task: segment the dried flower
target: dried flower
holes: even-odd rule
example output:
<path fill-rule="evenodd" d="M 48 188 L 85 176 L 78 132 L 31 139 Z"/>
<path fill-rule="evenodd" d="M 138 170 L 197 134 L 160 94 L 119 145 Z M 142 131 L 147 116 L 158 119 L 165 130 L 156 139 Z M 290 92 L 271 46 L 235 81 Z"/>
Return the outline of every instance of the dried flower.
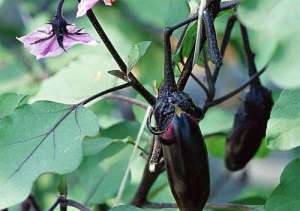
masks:
<path fill-rule="evenodd" d="M 81 1 L 78 5 L 77 17 L 80 17 L 86 14 L 86 12 L 94 6 L 99 0 L 81 0 Z M 106 5 L 112 6 L 112 3 L 116 1 L 114 0 L 103 0 L 103 1 L 105 4 Z"/>
<path fill-rule="evenodd" d="M 35 55 L 37 59 L 48 57 L 56 56 L 62 53 L 77 44 L 93 45 L 96 44 L 95 40 L 88 34 L 83 31 L 83 29 L 79 29 L 75 26 L 67 23 L 62 16 L 59 15 L 54 17 L 50 23 L 39 28 L 36 31 L 24 36 L 17 39 L 23 43 L 25 48 L 28 48 L 31 54 Z"/>

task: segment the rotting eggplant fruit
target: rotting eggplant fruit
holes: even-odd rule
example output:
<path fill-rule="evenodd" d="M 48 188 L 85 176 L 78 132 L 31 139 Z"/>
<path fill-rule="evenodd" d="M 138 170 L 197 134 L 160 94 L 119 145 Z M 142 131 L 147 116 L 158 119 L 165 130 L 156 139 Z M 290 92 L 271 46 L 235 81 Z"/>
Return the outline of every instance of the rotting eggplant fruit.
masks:
<path fill-rule="evenodd" d="M 234 125 L 232 130 L 227 139 L 225 149 L 225 164 L 228 169 L 232 171 L 236 171 L 241 169 L 245 167 L 245 166 L 256 153 L 258 150 L 262 141 L 266 134 L 267 122 L 269 119 L 273 104 L 272 94 L 268 89 L 264 87 L 259 83 L 255 83 L 250 86 L 250 89 L 241 105 L 239 107 L 234 120 Z"/>

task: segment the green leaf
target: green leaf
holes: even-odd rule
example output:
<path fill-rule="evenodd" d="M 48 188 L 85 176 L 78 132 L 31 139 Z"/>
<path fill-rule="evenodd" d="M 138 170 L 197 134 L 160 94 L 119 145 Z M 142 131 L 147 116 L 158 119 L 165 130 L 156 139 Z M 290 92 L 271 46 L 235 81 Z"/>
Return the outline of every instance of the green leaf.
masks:
<path fill-rule="evenodd" d="M 103 137 L 96 137 L 92 138 L 87 138 L 83 143 L 83 155 L 86 156 L 91 156 L 96 154 L 100 152 L 110 145 L 113 141 L 112 139 Z"/>
<path fill-rule="evenodd" d="M 8 93 L 0 95 L 0 119 L 4 117 L 5 116 L 9 115 L 20 105 L 25 102 L 26 95 L 17 94 L 11 93 Z"/>
<path fill-rule="evenodd" d="M 279 98 L 275 103 L 274 107 L 272 111 L 270 119 L 268 123 L 267 132 L 267 143 L 268 147 L 274 150 L 289 150 L 294 148 L 300 146 L 299 138 L 300 124 L 300 90 L 287 90 L 282 92 Z"/>
<path fill-rule="evenodd" d="M 272 193 L 270 197 L 268 198 L 265 206 L 267 211 L 298 211 L 300 206 L 300 192 L 299 194 L 300 184 L 299 176 L 298 172 L 300 172 L 300 159 L 296 159 L 287 165 L 284 170 L 280 178 L 280 183 L 275 189 Z"/>
<path fill-rule="evenodd" d="M 141 125 L 137 122 L 124 121 L 119 123 L 118 123 L 106 129 L 100 131 L 100 135 L 103 137 L 107 137 L 113 139 L 123 139 L 129 136 L 130 137 L 136 137 L 137 134 L 140 126 Z"/>
<path fill-rule="evenodd" d="M 123 143 L 127 140 L 121 141 L 114 140 L 111 144 L 99 152 L 91 156 L 87 156 L 82 163 L 79 168 L 79 169 L 72 173 L 68 176 L 69 186 L 69 191 L 70 197 L 79 201 L 86 205 L 96 204 L 100 204 L 116 196 L 116 194 L 119 188 L 132 150 L 132 146 L 125 143 Z M 91 147 L 94 147 L 94 143 L 89 142 L 85 144 L 92 144 Z"/>
<path fill-rule="evenodd" d="M 155 27 L 159 27 L 161 29 L 167 25 L 170 26 L 179 22 L 185 19 L 189 14 L 189 8 L 186 0 L 163 0 L 165 1 L 158 0 L 144 1 L 142 5 L 139 0 L 131 0 L 126 2 L 126 7 L 137 17 L 139 21 Z"/>
<path fill-rule="evenodd" d="M 145 209 L 138 208 L 133 206 L 127 205 L 123 205 L 110 209 L 110 211 L 142 211 Z"/>
<path fill-rule="evenodd" d="M 263 1 L 259 0 L 243 0 L 238 9 L 239 18 L 253 33 L 254 38 L 259 38 L 252 42 L 254 45 L 254 50 L 257 54 L 259 59 L 256 61 L 259 65 L 260 68 L 270 62 L 266 72 L 272 82 L 283 88 L 293 88 L 300 87 L 300 81 L 296 79 L 300 77 L 300 75 L 298 68 L 300 64 L 299 58 L 300 52 L 300 40 L 299 36 L 294 36 L 300 32 L 300 26 L 298 22 L 298 15 L 300 12 L 300 8 L 298 7 L 299 1 L 295 0 L 277 1 L 279 0 L 267 0 Z"/>
<path fill-rule="evenodd" d="M 231 112 L 216 107 L 216 108 L 209 109 L 205 116 L 204 121 L 203 119 L 200 123 L 200 127 L 203 134 L 204 135 L 209 135 L 217 133 L 221 133 L 229 131 L 231 129 L 233 122 L 233 118 L 234 118 Z M 226 123 L 227 124 L 222 124 L 222 123 Z"/>
<path fill-rule="evenodd" d="M 225 146 L 226 136 L 216 135 L 218 136 L 212 136 L 205 139 L 205 141 L 209 154 L 210 152 L 213 156 L 221 158 L 224 158 L 224 150 Z"/>
<path fill-rule="evenodd" d="M 0 134 L 1 138 L 0 143 L 0 193 L 1 197 L 0 202 L 0 209 L 19 203 L 27 197 L 35 180 L 42 174 L 49 172 L 61 174 L 65 174 L 74 170 L 79 166 L 82 158 L 82 141 L 85 136 L 95 136 L 99 128 L 98 119 L 93 113 L 85 109 L 81 106 L 76 108 L 66 105 L 49 102 L 38 102 L 31 105 L 24 105 L 20 107 L 13 113 L 9 116 L 7 116 L 0 121 Z"/>
<path fill-rule="evenodd" d="M 91 54 L 85 54 L 81 56 L 76 60 L 72 61 L 68 66 L 64 68 L 54 76 L 48 79 L 43 82 L 40 90 L 33 100 L 35 101 L 40 100 L 47 100 L 61 103 L 70 104 L 78 103 L 79 101 L 91 96 L 99 92 L 107 89 L 118 84 L 117 79 L 113 76 L 107 73 L 106 70 L 115 69 L 116 67 L 112 60 L 110 55 L 101 53 L 99 57 L 95 50 L 95 53 Z"/>
<path fill-rule="evenodd" d="M 137 44 L 136 44 L 132 47 L 128 56 L 127 63 L 127 74 L 129 74 L 133 68 L 139 61 L 144 55 L 149 47 L 151 43 L 150 41 L 143 41 L 145 42 L 141 42 Z"/>

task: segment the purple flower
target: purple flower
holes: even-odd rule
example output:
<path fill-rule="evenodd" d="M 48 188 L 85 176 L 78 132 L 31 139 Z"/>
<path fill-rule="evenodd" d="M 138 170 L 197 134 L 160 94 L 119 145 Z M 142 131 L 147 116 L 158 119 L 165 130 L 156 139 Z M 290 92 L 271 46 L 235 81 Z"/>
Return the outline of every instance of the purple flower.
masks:
<path fill-rule="evenodd" d="M 77 17 L 80 17 L 86 14 L 86 12 L 94 6 L 99 0 L 81 0 L 79 4 L 78 5 Z M 103 0 L 103 3 L 104 1 L 105 5 L 107 5 L 111 6 L 114 1 L 115 3 L 115 0 Z"/>
<path fill-rule="evenodd" d="M 86 33 L 81 29 L 76 28 L 75 25 L 71 25 L 66 22 L 61 16 L 55 16 L 50 23 L 39 28 L 34 32 L 30 34 L 24 36 L 17 39 L 23 43 L 25 48 L 28 48 L 31 54 L 35 55 L 37 59 L 48 57 L 56 56 L 62 53 L 77 44 L 93 45 L 97 43 L 90 35 Z"/>

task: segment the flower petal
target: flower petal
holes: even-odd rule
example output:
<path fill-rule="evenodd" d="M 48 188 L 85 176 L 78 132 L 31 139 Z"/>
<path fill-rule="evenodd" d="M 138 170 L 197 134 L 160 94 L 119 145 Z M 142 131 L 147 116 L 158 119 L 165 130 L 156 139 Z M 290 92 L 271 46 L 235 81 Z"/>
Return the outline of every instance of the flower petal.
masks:
<path fill-rule="evenodd" d="M 112 6 L 112 3 L 116 2 L 114 1 L 116 0 L 103 0 L 106 6 L 107 5 Z"/>
<path fill-rule="evenodd" d="M 52 32 L 52 26 L 49 24 L 45 25 L 44 25 L 38 28 L 36 31 L 29 34 L 21 37 L 19 39 L 17 36 L 17 39 L 23 43 L 25 47 L 27 47 L 31 45 L 36 41 L 48 37 L 46 36 L 50 36 Z"/>
<path fill-rule="evenodd" d="M 17 39 L 23 43 L 25 48 L 27 48 L 31 54 L 35 55 L 37 59 L 56 56 L 64 52 L 64 50 L 59 45 L 56 37 L 52 32 L 52 25 L 46 25 L 39 28 L 34 32 L 28 35 L 18 38 Z M 96 41 L 87 33 L 82 30 L 77 29 L 75 25 L 68 25 L 67 28 L 69 34 L 64 35 L 63 43 L 65 50 L 67 50 L 76 44 L 95 45 Z"/>
<path fill-rule="evenodd" d="M 52 32 L 52 25 L 48 24 L 41 27 L 39 27 L 36 31 L 22 37 L 18 38 L 17 39 L 23 43 L 25 48 L 27 48 L 31 54 L 35 55 L 37 59 L 38 59 L 51 56 L 55 56 L 60 54 L 64 51 L 59 46 L 55 37 Z"/>
<path fill-rule="evenodd" d="M 92 45 L 96 45 L 97 42 L 87 33 L 83 30 L 79 30 L 81 31 L 77 34 L 75 33 L 78 32 L 78 27 L 77 29 L 75 25 L 69 25 L 67 27 L 69 34 L 65 36 L 64 37 L 63 44 L 66 50 L 73 46 L 77 44 Z"/>
<path fill-rule="evenodd" d="M 81 0 L 79 4 L 78 5 L 77 17 L 80 17 L 86 14 L 86 12 L 94 6 L 99 0 Z"/>

